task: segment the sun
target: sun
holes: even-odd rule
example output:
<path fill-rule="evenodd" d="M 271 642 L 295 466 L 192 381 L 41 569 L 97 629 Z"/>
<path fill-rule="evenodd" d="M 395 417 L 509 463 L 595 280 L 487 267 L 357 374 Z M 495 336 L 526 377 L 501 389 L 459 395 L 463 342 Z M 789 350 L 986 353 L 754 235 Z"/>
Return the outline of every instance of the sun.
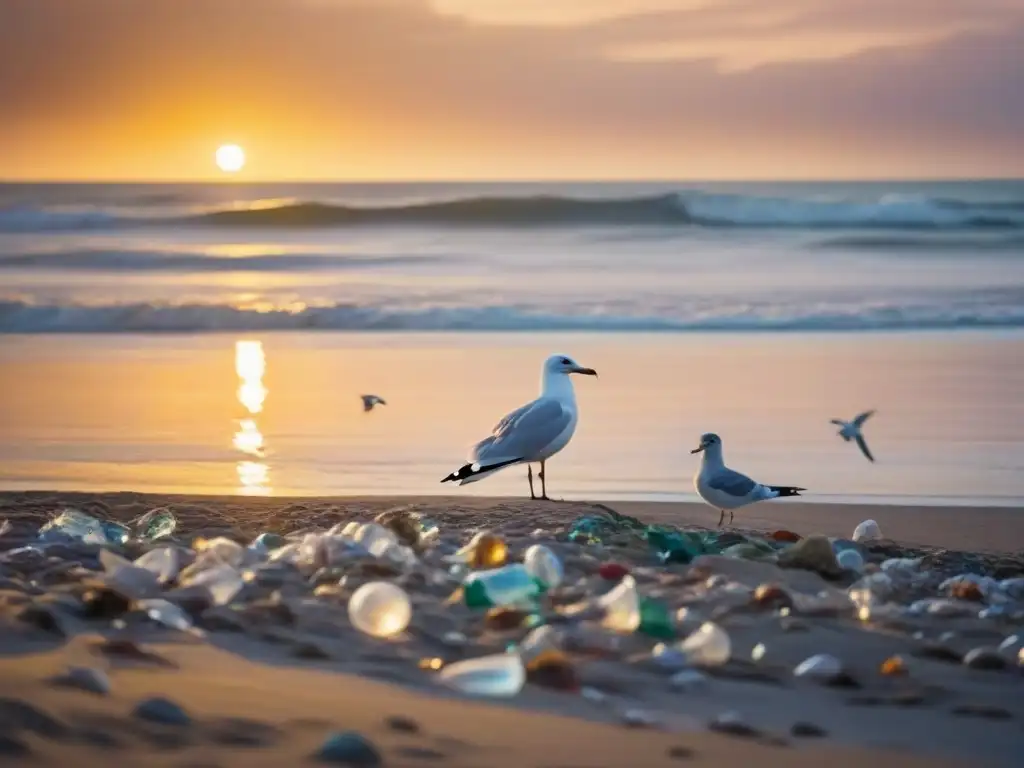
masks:
<path fill-rule="evenodd" d="M 219 147 L 216 152 L 215 157 L 216 163 L 220 170 L 226 173 L 235 173 L 239 171 L 244 167 L 246 159 L 244 151 L 240 146 L 233 144 L 227 144 Z"/>

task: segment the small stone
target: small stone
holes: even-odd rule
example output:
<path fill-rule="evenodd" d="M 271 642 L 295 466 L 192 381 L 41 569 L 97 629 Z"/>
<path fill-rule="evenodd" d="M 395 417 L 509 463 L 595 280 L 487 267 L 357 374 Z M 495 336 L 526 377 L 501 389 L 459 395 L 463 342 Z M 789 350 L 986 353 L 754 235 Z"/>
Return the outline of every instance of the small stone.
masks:
<path fill-rule="evenodd" d="M 389 729 L 397 732 L 414 734 L 420 732 L 420 726 L 416 721 L 410 718 L 402 716 L 391 716 L 386 719 L 385 723 Z"/>
<path fill-rule="evenodd" d="M 75 688 L 98 695 L 105 696 L 111 692 L 111 683 L 106 674 L 101 670 L 85 667 L 70 667 L 65 673 L 56 677 L 51 680 L 52 684 L 61 687 Z"/>
<path fill-rule="evenodd" d="M 792 609 L 793 605 L 793 598 L 780 586 L 775 584 L 763 583 L 756 588 L 752 597 L 752 603 L 758 607 L 766 609 L 773 610 L 785 607 L 786 608 Z"/>
<path fill-rule="evenodd" d="M 674 647 L 663 643 L 659 643 L 651 650 L 651 659 L 658 666 L 666 670 L 678 670 L 683 669 L 689 666 L 689 659 L 685 653 Z"/>
<path fill-rule="evenodd" d="M 852 539 L 856 542 L 877 540 L 883 538 L 878 523 L 872 519 L 868 519 L 857 525 L 852 535 Z"/>
<path fill-rule="evenodd" d="M 673 674 L 669 681 L 670 686 L 674 689 L 684 692 L 695 692 L 709 688 L 709 678 L 703 673 L 698 670 L 692 669 L 684 669 Z"/>
<path fill-rule="evenodd" d="M 603 564 L 598 568 L 598 573 L 601 578 L 608 581 L 617 582 L 630 573 L 629 569 L 626 565 L 616 562 L 608 562 Z"/>
<path fill-rule="evenodd" d="M 826 654 L 818 654 L 805 660 L 794 669 L 795 676 L 809 679 L 828 684 L 838 680 L 843 673 L 842 663 L 836 657 Z"/>
<path fill-rule="evenodd" d="M 847 549 L 838 553 L 836 559 L 839 566 L 845 570 L 852 571 L 859 573 L 863 570 L 865 563 L 864 559 L 858 551 L 854 549 Z"/>
<path fill-rule="evenodd" d="M 980 647 L 971 650 L 963 657 L 963 664 L 969 668 L 983 670 L 1002 670 L 1007 667 L 1007 663 L 1003 656 L 995 649 L 991 648 Z"/>
<path fill-rule="evenodd" d="M 86 617 L 96 619 L 113 619 L 121 616 L 131 608 L 131 599 L 106 588 L 90 589 L 82 595 L 82 601 Z"/>
<path fill-rule="evenodd" d="M 607 695 L 598 689 L 590 686 L 584 686 L 580 688 L 580 695 L 585 699 L 593 703 L 604 703 L 607 699 Z"/>
<path fill-rule="evenodd" d="M 770 534 L 770 538 L 775 541 L 780 542 L 794 543 L 801 540 L 801 536 L 791 531 L 782 529 L 774 531 Z"/>
<path fill-rule="evenodd" d="M 908 674 L 907 665 L 903 658 L 897 655 L 890 657 L 883 662 L 880 669 L 882 675 L 889 676 L 904 676 Z"/>
<path fill-rule="evenodd" d="M 304 641 L 299 643 L 292 648 L 292 655 L 297 658 L 308 660 L 328 660 L 332 658 L 331 654 L 329 653 L 317 643 L 309 641 Z"/>
<path fill-rule="evenodd" d="M 813 571 L 827 578 L 837 578 L 844 574 L 838 563 L 830 541 L 825 535 L 813 535 L 801 540 L 779 554 L 778 565 L 784 568 L 795 568 Z"/>
<path fill-rule="evenodd" d="M 629 708 L 621 713 L 621 718 L 626 727 L 641 728 L 651 727 L 657 722 L 657 718 L 651 713 L 645 710 L 637 708 Z"/>
<path fill-rule="evenodd" d="M 819 738 L 824 737 L 828 734 L 826 730 L 812 723 L 804 721 L 794 723 L 790 730 L 791 735 L 795 737 L 812 738 Z"/>
<path fill-rule="evenodd" d="M 727 711 L 716 716 L 709 724 L 710 730 L 720 733 L 742 737 L 753 737 L 759 735 L 759 731 L 746 722 L 746 721 L 740 713 L 733 711 Z"/>
<path fill-rule="evenodd" d="M 31 754 L 31 750 L 27 744 L 10 734 L 0 734 L 0 756 L 15 758 L 28 758 Z"/>
<path fill-rule="evenodd" d="M 496 631 L 507 631 L 521 627 L 529 614 L 524 611 L 518 609 L 498 606 L 489 609 L 484 618 L 484 624 L 486 628 Z"/>
<path fill-rule="evenodd" d="M 964 581 L 953 585 L 950 589 L 949 593 L 952 598 L 968 601 L 981 602 L 984 600 L 984 595 L 977 583 Z"/>
<path fill-rule="evenodd" d="M 567 656 L 558 650 L 549 650 L 541 653 L 531 660 L 526 666 L 528 682 L 556 690 L 567 691 L 575 691 L 580 689 L 580 678 L 574 666 Z"/>
<path fill-rule="evenodd" d="M 93 646 L 96 651 L 108 657 L 168 668 L 177 668 L 177 664 L 155 653 L 146 650 L 141 646 L 133 641 L 125 639 L 110 639 L 100 641 Z"/>
<path fill-rule="evenodd" d="M 963 660 L 963 656 L 959 653 L 941 642 L 926 642 L 913 651 L 914 655 L 923 658 L 960 664 Z"/>
<path fill-rule="evenodd" d="M 318 761 L 332 764 L 354 766 L 378 766 L 383 764 L 383 760 L 379 751 L 370 741 L 357 732 L 349 731 L 347 732 L 337 732 L 330 735 L 313 757 Z"/>
<path fill-rule="evenodd" d="M 955 715 L 995 720 L 1002 720 L 1011 719 L 1013 716 L 1011 712 L 1004 708 L 990 705 L 966 704 L 953 707 L 951 711 Z"/>
<path fill-rule="evenodd" d="M 141 701 L 135 708 L 133 714 L 137 718 L 151 722 L 175 726 L 189 726 L 193 721 L 181 706 L 168 699 L 156 697 Z"/>
<path fill-rule="evenodd" d="M 43 604 L 29 604 L 17 614 L 17 619 L 61 638 L 67 637 L 69 633 L 61 616 L 53 607 Z"/>
<path fill-rule="evenodd" d="M 695 752 L 689 748 L 681 746 L 673 746 L 668 749 L 667 754 L 670 759 L 681 760 L 686 760 L 691 759 L 695 756 Z"/>

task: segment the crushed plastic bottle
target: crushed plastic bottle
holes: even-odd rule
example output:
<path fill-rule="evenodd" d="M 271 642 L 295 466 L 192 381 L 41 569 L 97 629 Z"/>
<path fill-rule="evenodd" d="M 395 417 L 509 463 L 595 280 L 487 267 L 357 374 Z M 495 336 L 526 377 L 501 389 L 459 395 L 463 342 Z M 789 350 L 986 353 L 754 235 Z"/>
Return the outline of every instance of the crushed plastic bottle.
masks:
<path fill-rule="evenodd" d="M 134 523 L 135 534 L 137 538 L 148 541 L 152 541 L 172 535 L 177 527 L 177 521 L 174 515 L 167 508 L 156 508 L 146 513 Z"/>
<path fill-rule="evenodd" d="M 719 666 L 728 662 L 731 655 L 731 641 L 727 632 L 715 623 L 706 621 L 702 626 L 683 641 L 678 647 L 688 656 L 693 663 L 702 666 Z"/>
<path fill-rule="evenodd" d="M 214 559 L 218 562 L 236 568 L 240 567 L 246 560 L 246 549 L 236 542 L 225 537 L 216 537 L 212 539 L 198 539 L 193 544 L 193 549 L 197 552 Z"/>
<path fill-rule="evenodd" d="M 78 540 L 85 543 L 96 544 L 123 543 L 123 539 L 119 541 L 109 538 L 107 530 L 101 521 L 94 517 L 78 510 L 70 508 L 66 508 L 42 526 L 38 532 L 38 539 L 48 542 L 55 541 Z"/>
<path fill-rule="evenodd" d="M 157 576 L 152 571 L 139 567 L 109 550 L 104 549 L 99 552 L 99 560 L 104 569 L 103 581 L 108 588 L 130 600 L 136 600 L 153 596 L 159 593 L 160 587 Z"/>
<path fill-rule="evenodd" d="M 476 571 L 471 572 L 463 583 L 463 592 L 465 605 L 475 608 L 501 606 L 528 606 L 545 590 L 545 586 L 531 575 L 524 565 L 516 563 L 492 570 Z"/>
<path fill-rule="evenodd" d="M 472 569 L 480 570 L 500 568 L 506 564 L 508 556 L 508 550 L 505 541 L 499 536 L 488 531 L 480 531 L 463 547 L 450 557 L 446 558 L 447 562 L 464 565 Z"/>
<path fill-rule="evenodd" d="M 243 580 L 239 572 L 227 564 L 221 564 L 197 572 L 195 575 L 189 577 L 181 586 L 203 586 L 208 590 L 215 605 L 227 605 L 243 587 Z"/>
<path fill-rule="evenodd" d="M 817 654 L 801 662 L 794 670 L 795 676 L 804 678 L 827 684 L 836 680 L 843 674 L 843 664 L 836 658 L 828 654 Z"/>
<path fill-rule="evenodd" d="M 878 523 L 872 519 L 868 519 L 857 525 L 852 535 L 852 540 L 856 542 L 876 540 L 881 539 L 882 535 Z"/>
<path fill-rule="evenodd" d="M 670 609 L 664 602 L 651 598 L 641 598 L 639 606 L 640 612 L 640 622 L 638 626 L 638 631 L 651 637 L 668 640 L 675 637 L 675 628 Z"/>
<path fill-rule="evenodd" d="M 409 596 L 403 589 L 392 583 L 378 581 L 365 584 L 355 591 L 348 603 L 348 613 L 351 623 L 363 633 L 380 638 L 390 638 L 402 633 L 407 627 L 411 618 L 412 608 Z"/>
<path fill-rule="evenodd" d="M 639 626 L 641 621 L 640 600 L 635 579 L 630 575 L 625 575 L 617 585 L 608 592 L 598 598 L 596 602 L 604 611 L 604 615 L 601 621 L 603 627 L 620 632 L 634 632 Z"/>
<path fill-rule="evenodd" d="M 546 546 L 539 544 L 535 544 L 528 548 L 524 554 L 523 565 L 533 578 L 544 584 L 546 589 L 551 589 L 560 585 L 564 578 L 564 570 L 561 562 L 556 554 Z"/>
<path fill-rule="evenodd" d="M 287 542 L 285 538 L 277 534 L 266 532 L 259 534 L 249 545 L 248 549 L 262 556 L 269 556 L 272 552 L 285 546 Z"/>
<path fill-rule="evenodd" d="M 146 612 L 147 616 L 154 621 L 170 628 L 185 632 L 193 631 L 192 621 L 182 609 L 166 600 L 157 598 L 141 600 L 137 603 L 137 607 Z"/>
<path fill-rule="evenodd" d="M 174 580 L 182 568 L 183 558 L 181 551 L 172 546 L 162 546 L 149 551 L 135 560 L 134 565 L 153 573 L 161 584 L 166 584 Z"/>
<path fill-rule="evenodd" d="M 522 689 L 526 680 L 526 670 L 519 655 L 515 653 L 505 653 L 464 660 L 444 667 L 438 674 L 439 681 L 450 688 L 469 695 L 493 697 L 511 697 L 517 695 Z"/>
<path fill-rule="evenodd" d="M 559 634 L 550 624 L 536 628 L 529 632 L 515 648 L 523 663 L 527 666 L 535 660 L 545 655 L 561 651 L 561 639 Z"/>

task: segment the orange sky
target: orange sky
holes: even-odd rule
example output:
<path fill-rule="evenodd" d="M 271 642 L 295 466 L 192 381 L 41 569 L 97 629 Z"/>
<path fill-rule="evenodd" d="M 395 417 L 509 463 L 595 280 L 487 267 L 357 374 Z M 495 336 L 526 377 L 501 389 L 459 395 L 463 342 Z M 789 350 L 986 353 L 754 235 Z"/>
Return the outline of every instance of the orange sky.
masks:
<path fill-rule="evenodd" d="M 795 178 L 1024 176 L 1024 87 L 1024 0 L 561 0 L 0 0 L 0 179 L 216 179 L 213 152 L 220 142 L 244 145 L 250 160 L 242 179 L 662 178 Z"/>

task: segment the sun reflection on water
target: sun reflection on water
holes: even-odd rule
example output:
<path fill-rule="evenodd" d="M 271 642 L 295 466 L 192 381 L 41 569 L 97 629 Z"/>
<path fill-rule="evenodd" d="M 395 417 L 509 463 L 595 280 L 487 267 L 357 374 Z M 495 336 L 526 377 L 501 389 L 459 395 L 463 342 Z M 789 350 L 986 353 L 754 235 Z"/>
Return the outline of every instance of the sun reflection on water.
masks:
<path fill-rule="evenodd" d="M 266 361 L 262 341 L 239 340 L 235 346 L 235 366 L 240 382 L 237 392 L 237 399 L 248 412 L 249 416 L 238 420 L 238 428 L 233 438 L 234 448 L 252 457 L 263 459 L 265 449 L 264 438 L 255 416 L 262 412 L 268 392 L 262 381 L 266 370 Z M 246 459 L 238 462 L 236 467 L 240 493 L 252 495 L 270 494 L 269 477 L 269 467 L 265 462 Z"/>

